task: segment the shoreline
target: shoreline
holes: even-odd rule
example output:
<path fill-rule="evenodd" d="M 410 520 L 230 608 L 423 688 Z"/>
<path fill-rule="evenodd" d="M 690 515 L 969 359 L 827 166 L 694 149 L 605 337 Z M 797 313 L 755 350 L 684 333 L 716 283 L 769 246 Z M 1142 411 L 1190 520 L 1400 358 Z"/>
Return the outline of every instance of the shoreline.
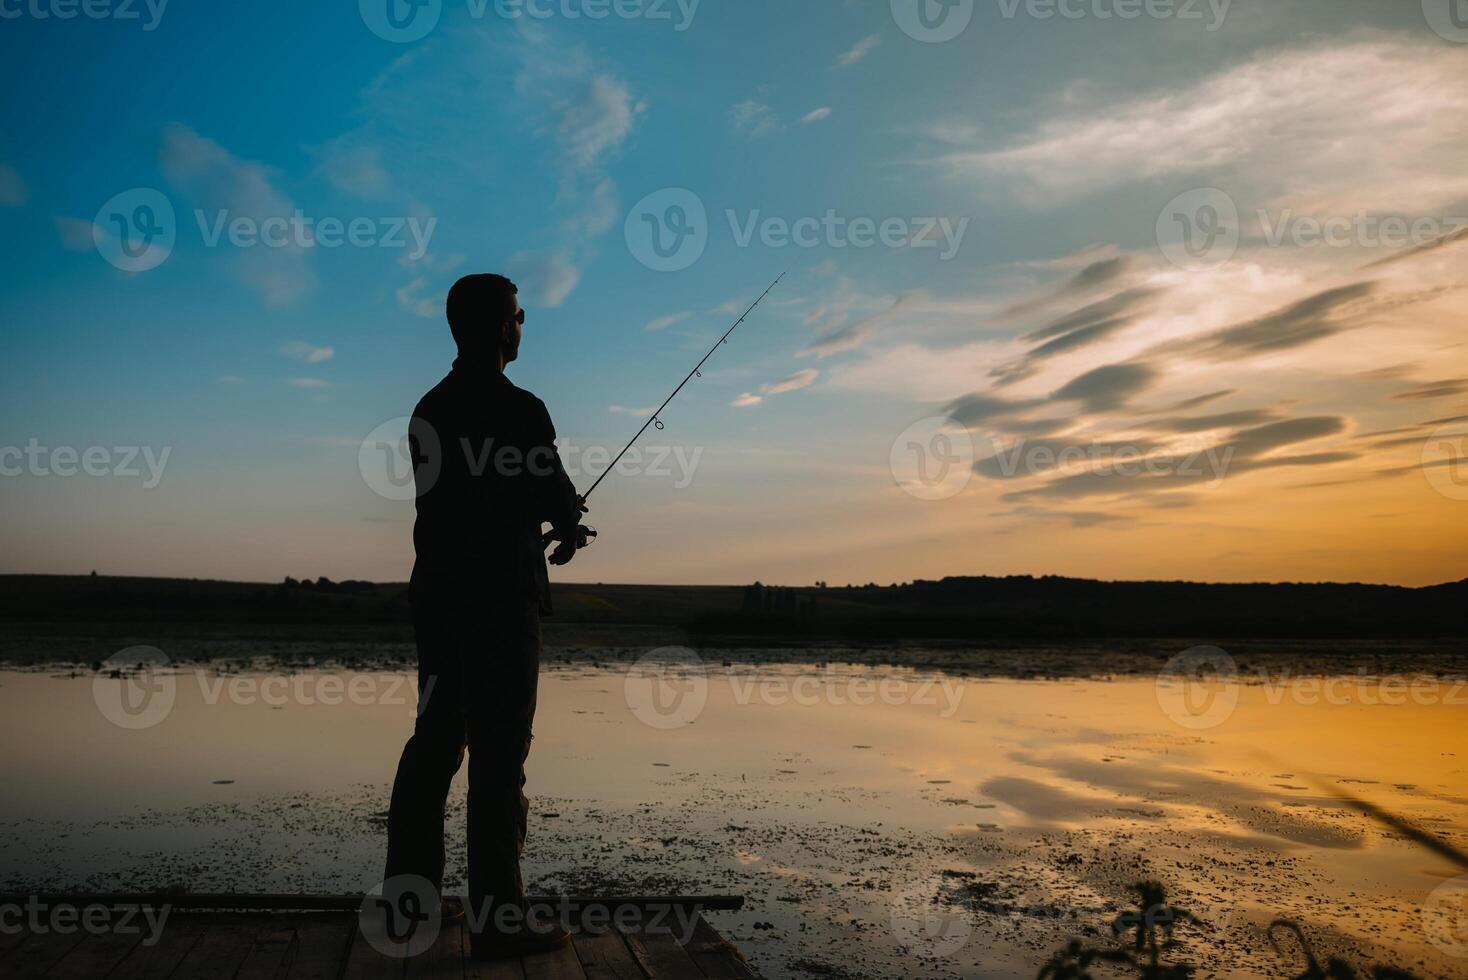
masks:
<path fill-rule="evenodd" d="M 1096 679 L 1155 676 L 1177 655 L 1196 646 L 1217 646 L 1234 658 L 1242 683 L 1282 676 L 1432 677 L 1446 680 L 1468 678 L 1468 642 L 1460 638 L 1380 640 L 1178 637 L 1035 642 L 996 639 L 990 643 L 921 641 L 869 644 L 807 641 L 801 638 L 705 638 L 699 643 L 680 631 L 652 630 L 612 637 L 566 624 L 567 628 L 546 627 L 543 667 L 630 665 L 649 655 L 656 660 L 742 668 L 774 665 L 824 668 L 830 665 L 936 671 L 980 679 Z M 94 670 L 118 652 L 137 646 L 160 648 L 173 664 L 231 671 L 295 672 L 305 669 L 391 671 L 412 670 L 417 660 L 411 636 L 406 630 L 264 627 L 246 624 L 233 628 L 173 624 L 163 625 L 39 623 L 7 628 L 0 638 L 0 670 Z"/>

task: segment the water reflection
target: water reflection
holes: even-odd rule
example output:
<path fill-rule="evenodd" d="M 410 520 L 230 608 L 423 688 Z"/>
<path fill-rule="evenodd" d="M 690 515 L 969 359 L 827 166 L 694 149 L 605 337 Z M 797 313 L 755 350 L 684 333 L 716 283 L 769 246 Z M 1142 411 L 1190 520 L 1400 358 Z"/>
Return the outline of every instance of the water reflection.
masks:
<path fill-rule="evenodd" d="M 541 888 L 736 891 L 750 895 L 750 909 L 723 923 L 769 976 L 801 975 L 794 962 L 861 963 L 869 975 L 900 974 L 913 953 L 901 939 L 914 902 L 958 902 L 973 934 L 932 960 L 960 976 L 1025 975 L 1076 930 L 1104 923 L 1133 879 L 1162 877 L 1174 897 L 1220 925 L 1195 958 L 1264 972 L 1268 965 L 1248 932 L 1279 913 L 1296 916 L 1345 949 L 1426 957 L 1447 973 L 1459 966 L 1425 942 L 1414 911 L 1452 867 L 1335 800 L 1328 787 L 1341 784 L 1443 836 L 1461 839 L 1468 828 L 1468 778 L 1460 761 L 1465 708 L 1444 702 L 1306 704 L 1246 685 L 1226 722 L 1204 732 L 1182 728 L 1164 713 L 1152 680 L 972 681 L 890 669 L 781 667 L 716 669 L 704 675 L 703 705 L 672 728 L 646 723 L 623 668 L 569 667 L 546 672 L 529 777 L 536 810 L 529 869 Z M 180 672 L 168 715 L 153 727 L 127 731 L 98 710 L 90 676 L 0 673 L 0 736 L 9 750 L 0 761 L 0 852 L 9 887 L 129 888 L 181 883 L 197 889 L 340 891 L 369 888 L 381 858 L 381 821 L 396 753 L 412 723 L 413 696 L 400 673 L 314 674 L 300 688 L 245 674 L 257 696 L 242 697 L 213 673 Z M 356 685 L 369 697 L 321 698 L 321 691 Z M 451 821 L 462 821 L 462 784 L 453 795 Z M 462 835 L 455 828 L 451 863 L 462 865 Z"/>

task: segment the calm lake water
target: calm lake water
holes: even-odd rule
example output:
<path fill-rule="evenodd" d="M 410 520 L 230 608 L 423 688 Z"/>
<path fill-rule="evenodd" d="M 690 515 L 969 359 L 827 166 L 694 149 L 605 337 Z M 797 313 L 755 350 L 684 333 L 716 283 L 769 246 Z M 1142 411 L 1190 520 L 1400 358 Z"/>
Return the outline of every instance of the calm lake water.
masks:
<path fill-rule="evenodd" d="M 1281 975 L 1301 962 L 1276 957 L 1260 930 L 1279 915 L 1301 922 L 1318 948 L 1436 975 L 1468 975 L 1468 889 L 1452 864 L 1341 801 L 1345 790 L 1460 846 L 1468 839 L 1468 688 L 1421 678 L 1180 687 L 1151 680 L 973 680 L 885 668 L 739 667 L 657 670 L 578 666 L 545 671 L 528 783 L 534 808 L 526 869 L 536 891 L 732 892 L 749 896 L 744 912 L 711 916 L 766 976 L 1029 976 L 1071 936 L 1105 939 L 1132 882 L 1153 877 L 1207 926 L 1181 930 L 1182 954 L 1213 976 Z M 138 682 L 41 672 L 0 672 L 0 870 L 6 888 L 136 889 L 181 884 L 198 891 L 363 891 L 378 883 L 387 795 L 398 752 L 412 725 L 416 692 L 402 673 L 227 674 L 183 668 Z M 451 885 L 462 887 L 463 772 L 450 799 Z"/>

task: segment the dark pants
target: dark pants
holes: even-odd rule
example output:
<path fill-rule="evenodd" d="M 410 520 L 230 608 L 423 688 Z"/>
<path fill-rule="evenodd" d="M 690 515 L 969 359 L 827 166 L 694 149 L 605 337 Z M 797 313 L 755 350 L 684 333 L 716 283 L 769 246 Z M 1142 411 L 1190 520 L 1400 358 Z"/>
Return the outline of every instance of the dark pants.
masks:
<path fill-rule="evenodd" d="M 420 705 L 415 730 L 400 758 L 389 813 L 386 877 L 418 875 L 441 889 L 444 869 L 444 823 L 447 794 L 468 748 L 469 758 L 468 826 L 469 894 L 476 912 L 524 901 L 519 861 L 527 831 L 528 801 L 523 792 L 536 701 L 541 640 L 538 603 L 530 599 L 480 603 L 477 608 L 421 602 L 415 606 L 415 628 L 419 662 Z"/>

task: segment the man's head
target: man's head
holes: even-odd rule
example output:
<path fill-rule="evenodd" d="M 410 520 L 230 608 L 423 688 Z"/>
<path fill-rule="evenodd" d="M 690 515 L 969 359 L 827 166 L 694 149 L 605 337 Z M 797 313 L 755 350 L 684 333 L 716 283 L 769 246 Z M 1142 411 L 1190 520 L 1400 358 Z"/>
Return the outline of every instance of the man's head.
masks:
<path fill-rule="evenodd" d="M 497 274 L 475 274 L 461 278 L 450 290 L 447 301 L 447 318 L 461 355 L 470 358 L 492 358 L 502 354 L 504 363 L 508 364 L 516 359 L 521 340 L 524 315 L 517 301 L 518 288 L 511 280 Z"/>

